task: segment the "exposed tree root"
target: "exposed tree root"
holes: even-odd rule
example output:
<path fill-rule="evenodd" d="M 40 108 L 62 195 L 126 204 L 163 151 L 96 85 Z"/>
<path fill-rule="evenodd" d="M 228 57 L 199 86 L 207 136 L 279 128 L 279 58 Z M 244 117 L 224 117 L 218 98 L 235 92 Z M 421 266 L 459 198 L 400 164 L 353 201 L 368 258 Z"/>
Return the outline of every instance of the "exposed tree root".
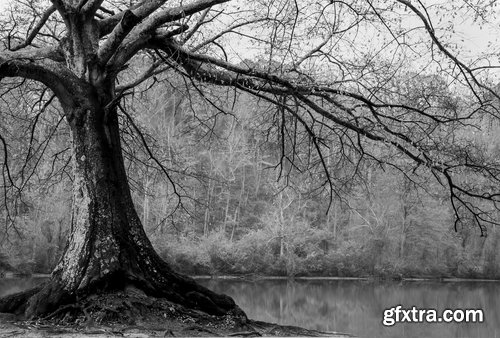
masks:
<path fill-rule="evenodd" d="M 14 336 L 22 336 L 34 330 L 42 336 L 46 334 L 78 337 L 78 334 L 128 335 L 134 333 L 144 333 L 150 336 L 172 337 L 179 336 L 235 336 L 247 337 L 270 336 L 332 336 L 332 334 L 298 328 L 248 320 L 238 315 L 228 314 L 221 316 L 213 315 L 175 303 L 162 298 L 157 298 L 149 296 L 139 290 L 131 288 L 123 291 L 98 293 L 59 307 L 41 318 L 29 321 L 17 322 L 14 330 L 10 330 Z M 27 299 L 28 295 L 37 291 L 31 290 L 22 294 L 16 294 L 16 300 Z M 0 336 L 2 331 L 0 326 Z"/>
<path fill-rule="evenodd" d="M 105 279 L 99 279 L 84 290 L 71 293 L 65 290 L 55 274 L 50 281 L 36 288 L 0 299 L 0 312 L 10 312 L 23 317 L 26 326 L 54 334 L 62 334 L 66 335 L 79 332 L 85 334 L 123 334 L 133 330 L 153 336 L 243 336 L 247 337 L 268 336 L 333 336 L 328 333 L 288 326 L 283 326 L 248 320 L 245 314 L 230 297 L 217 294 L 197 283 L 192 279 L 164 269 L 149 279 L 128 273 L 109 276 Z"/>
<path fill-rule="evenodd" d="M 21 315 L 25 312 L 28 301 L 43 288 L 43 284 L 39 286 L 29 290 L 17 293 L 1 298 L 0 299 L 0 312 L 8 313 L 12 313 L 17 315 Z"/>
<path fill-rule="evenodd" d="M 74 304 L 81 304 L 86 299 L 91 299 L 97 294 L 104 294 L 118 292 L 124 292 L 130 295 L 148 296 L 160 299 L 165 299 L 174 303 L 183 304 L 186 309 L 198 310 L 205 313 L 218 316 L 230 315 L 240 317 L 242 322 L 246 320 L 246 315 L 235 303 L 233 299 L 225 295 L 215 293 L 199 284 L 191 278 L 168 271 L 168 273 L 162 274 L 162 278 L 141 279 L 122 272 L 99 279 L 83 290 L 68 292 L 59 281 L 57 275 L 52 277 L 51 280 L 33 289 L 9 296 L 0 300 L 0 312 L 14 313 L 18 315 L 24 314 L 25 319 L 42 318 L 47 318 L 54 315 L 54 311 L 62 312 L 66 307 L 75 311 Z"/>

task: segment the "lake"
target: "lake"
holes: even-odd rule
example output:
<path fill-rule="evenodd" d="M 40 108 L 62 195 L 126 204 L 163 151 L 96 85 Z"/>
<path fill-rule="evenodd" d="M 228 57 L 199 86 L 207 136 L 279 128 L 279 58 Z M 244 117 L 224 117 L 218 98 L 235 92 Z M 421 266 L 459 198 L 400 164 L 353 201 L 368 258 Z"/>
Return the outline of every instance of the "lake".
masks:
<path fill-rule="evenodd" d="M 312 329 L 349 333 L 362 337 L 482 337 L 489 338 L 500 337 L 500 282 L 482 282 L 394 281 L 346 280 L 270 280 L 248 281 L 213 279 L 201 279 L 200 282 L 217 292 L 222 292 L 232 296 L 250 318 L 287 325 L 296 325 Z M 430 324 L 400 323 L 390 327 L 383 327 L 382 322 L 384 310 L 399 305 L 406 309 L 415 306 L 423 309 L 435 308 L 440 312 L 446 309 L 461 309 L 470 308 L 483 310 L 485 318 L 484 323 L 456 323 L 452 324 L 436 323 Z M 44 278 L 13 279 L 0 279 L 0 296 L 23 290 L 40 283 Z"/>

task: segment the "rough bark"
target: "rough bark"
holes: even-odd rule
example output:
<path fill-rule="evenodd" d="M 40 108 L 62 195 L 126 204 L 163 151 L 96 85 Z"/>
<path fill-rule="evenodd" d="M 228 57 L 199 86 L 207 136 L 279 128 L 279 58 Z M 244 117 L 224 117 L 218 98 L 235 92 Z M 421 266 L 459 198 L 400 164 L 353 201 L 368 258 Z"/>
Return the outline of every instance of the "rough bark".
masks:
<path fill-rule="evenodd" d="M 26 294 L 27 302 L 22 307 L 27 317 L 38 317 L 54 311 L 61 306 L 96 292 L 123 290 L 129 287 L 137 288 L 151 296 L 164 298 L 177 303 L 215 315 L 232 314 L 247 318 L 230 297 L 216 294 L 198 284 L 192 279 L 174 272 L 156 253 L 145 233 L 132 201 L 121 151 L 117 111 L 114 109 L 106 110 L 97 96 L 90 93 L 85 108 L 64 107 L 76 111 L 66 112 L 68 116 L 75 116 L 70 122 L 72 136 L 74 176 L 73 203 L 73 211 L 70 237 L 65 252 L 53 273 L 51 280 L 35 293 Z M 0 304 L 0 311 L 19 312 L 19 306 L 15 309 Z M 17 296 L 20 304 L 23 296 Z"/>

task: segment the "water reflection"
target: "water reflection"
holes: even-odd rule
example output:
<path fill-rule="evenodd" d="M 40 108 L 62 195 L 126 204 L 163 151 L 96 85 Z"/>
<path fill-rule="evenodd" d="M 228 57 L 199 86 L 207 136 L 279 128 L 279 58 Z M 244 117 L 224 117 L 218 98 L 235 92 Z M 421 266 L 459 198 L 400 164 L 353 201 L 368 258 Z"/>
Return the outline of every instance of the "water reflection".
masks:
<path fill-rule="evenodd" d="M 0 278 L 0 297 L 1 297 L 19 292 L 32 288 L 40 284 L 45 280 L 47 280 L 47 277 L 33 277 L 29 278 Z"/>
<path fill-rule="evenodd" d="M 225 293 L 233 297 L 250 318 L 283 324 L 303 326 L 307 328 L 350 333 L 362 337 L 500 337 L 500 284 L 492 282 L 462 282 L 458 283 L 446 282 L 391 282 L 344 280 L 289 281 L 283 280 L 266 280 L 254 282 L 229 280 L 199 280 L 205 285 L 216 291 Z M 389 328 L 382 325 L 383 310 L 401 304 L 405 309 L 414 306 L 421 308 L 435 308 L 439 311 L 449 308 L 453 309 L 466 308 L 480 308 L 484 310 L 485 323 L 437 324 L 418 324 L 410 323 L 398 324 Z M 27 289 L 41 282 L 43 278 L 29 279 L 0 279 L 0 297 L 9 294 Z"/>
<path fill-rule="evenodd" d="M 216 291 L 231 295 L 242 308 L 251 318 L 283 324 L 297 325 L 315 329 L 350 333 L 364 337 L 500 337 L 500 284 L 491 282 L 462 282 L 458 283 L 446 282 L 415 282 L 345 281 L 297 281 L 270 280 L 254 282 L 228 281 L 205 281 L 204 283 Z M 405 309 L 414 306 L 421 308 L 436 308 L 439 312 L 446 309 L 473 308 L 484 309 L 485 323 L 436 324 L 417 324 L 411 323 L 397 324 L 389 328 L 382 326 L 383 310 L 401 304 Z"/>

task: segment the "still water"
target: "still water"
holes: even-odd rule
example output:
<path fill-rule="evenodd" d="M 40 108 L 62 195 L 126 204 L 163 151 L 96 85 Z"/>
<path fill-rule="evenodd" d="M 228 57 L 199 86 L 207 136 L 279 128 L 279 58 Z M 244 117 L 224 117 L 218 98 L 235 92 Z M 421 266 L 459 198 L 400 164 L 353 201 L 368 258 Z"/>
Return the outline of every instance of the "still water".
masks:
<path fill-rule="evenodd" d="M 234 280 L 199 280 L 205 285 L 218 292 L 222 292 L 232 296 L 250 318 L 283 324 L 303 326 L 307 328 L 348 333 L 361 337 L 474 337 L 500 338 L 500 283 L 492 282 L 450 282 L 412 281 L 407 282 L 348 280 L 262 280 L 253 282 Z M 484 310 L 485 322 L 477 323 L 446 324 L 442 323 L 426 324 L 405 323 L 397 324 L 391 327 L 383 327 L 382 322 L 384 310 L 399 305 L 407 309 L 413 306 L 424 309 L 435 308 L 440 312 L 446 309 L 460 309 L 471 308 Z M 39 283 L 42 279 L 0 279 L 0 296 L 23 290 Z"/>

